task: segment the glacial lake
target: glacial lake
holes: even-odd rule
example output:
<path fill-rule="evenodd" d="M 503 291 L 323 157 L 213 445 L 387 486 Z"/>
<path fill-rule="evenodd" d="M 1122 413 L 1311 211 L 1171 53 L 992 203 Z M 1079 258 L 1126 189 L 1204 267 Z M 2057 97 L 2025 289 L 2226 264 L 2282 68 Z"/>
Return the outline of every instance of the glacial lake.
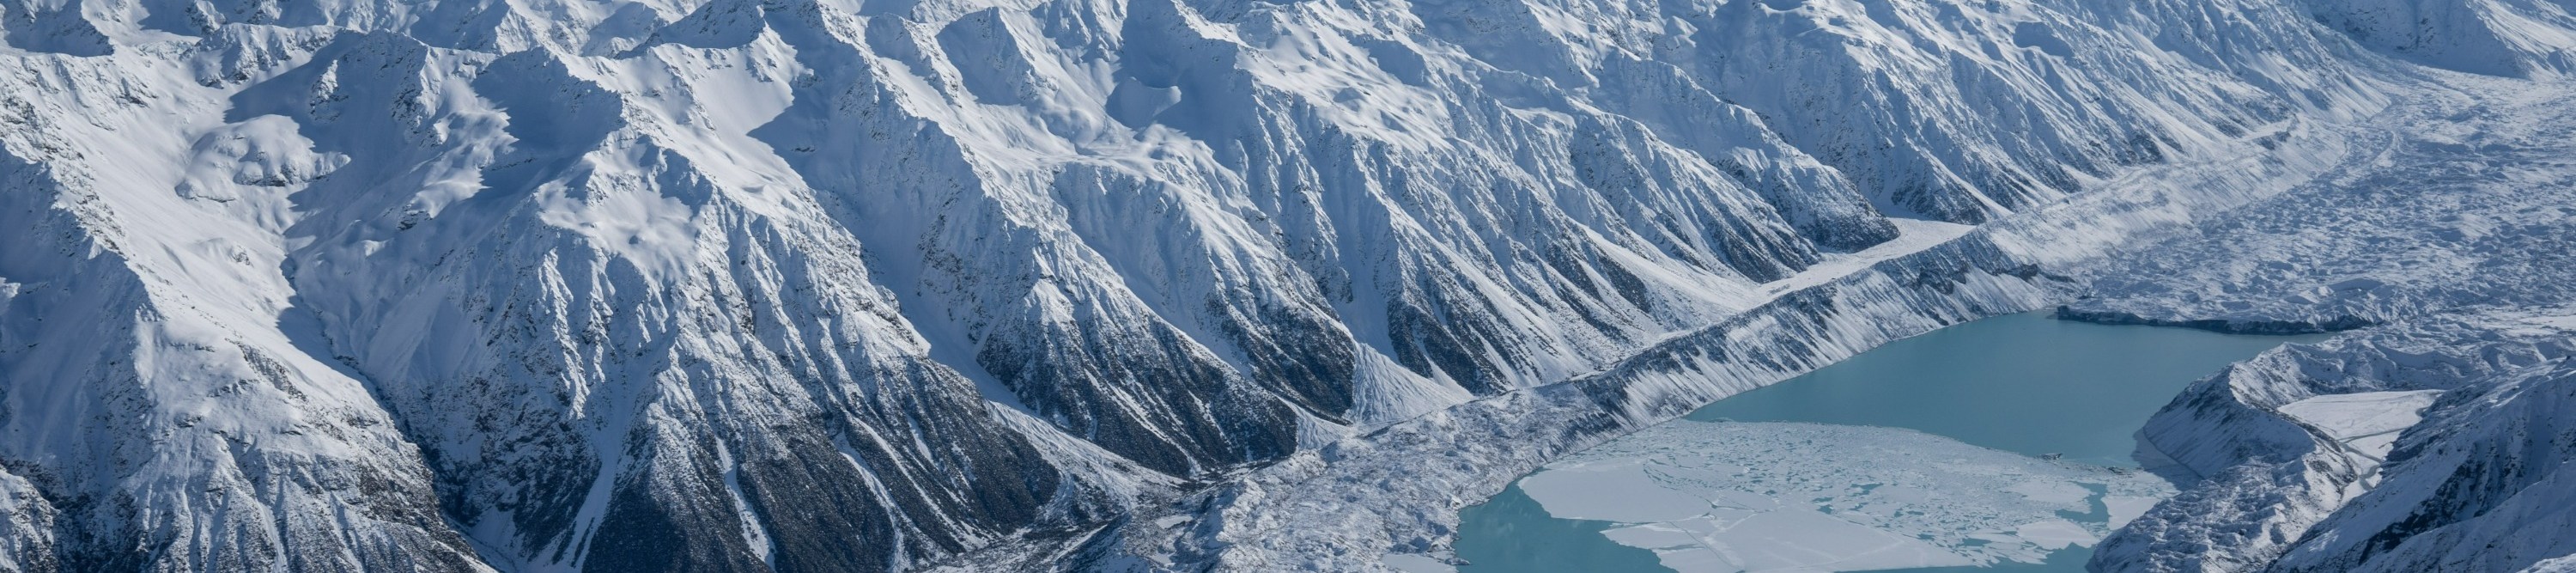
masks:
<path fill-rule="evenodd" d="M 1464 509 L 1455 549 L 1466 573 L 1790 570 L 2005 571 L 2082 571 L 2093 541 L 2171 493 L 2170 486 L 2135 468 L 2133 432 L 2188 384 L 2282 343 L 2320 341 L 2327 336 L 2246 336 L 2177 328 L 2103 325 L 2054 320 L 2044 311 L 1974 321 L 1891 343 L 1791 380 L 1724 399 L 1685 416 L 1567 457 L 1524 477 L 1489 501 Z"/>

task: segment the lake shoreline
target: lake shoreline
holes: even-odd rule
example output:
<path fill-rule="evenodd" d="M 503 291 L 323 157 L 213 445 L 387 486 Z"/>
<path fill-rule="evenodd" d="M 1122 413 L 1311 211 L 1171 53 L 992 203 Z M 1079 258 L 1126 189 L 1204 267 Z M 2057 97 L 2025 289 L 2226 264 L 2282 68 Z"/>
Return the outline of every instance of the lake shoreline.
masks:
<path fill-rule="evenodd" d="M 1728 536 L 1725 520 L 1686 515 L 1600 514 L 1614 519 L 1564 519 L 1606 506 L 1575 502 L 1567 492 L 1637 490 L 1675 483 L 1672 466 L 1721 463 L 1693 457 L 1707 455 L 1759 458 L 1778 448 L 1756 443 L 1734 452 L 1659 450 L 1635 483 L 1562 483 L 1534 492 L 1523 489 L 1534 480 L 1565 482 L 1572 468 L 1601 467 L 1601 456 L 1656 437 L 1676 424 L 1703 424 L 1701 440 L 1730 441 L 1723 432 L 1770 432 L 1783 422 L 1847 442 L 1781 463 L 1827 466 L 1868 460 L 1822 460 L 1892 441 L 1984 459 L 1990 467 L 2089 467 L 2154 481 L 2155 497 L 2141 497 L 2142 485 L 2128 484 L 2125 496 L 2057 496 L 2057 510 L 2090 515 L 2096 520 L 1985 524 L 1996 531 L 1906 531 L 1907 535 L 1940 535 L 1952 545 L 1908 543 L 1901 535 L 1881 544 L 1912 556 L 1843 564 L 1875 570 L 1907 565 L 1962 566 L 2027 563 L 2047 571 L 2046 564 L 2083 563 L 2057 554 L 2080 550 L 2172 489 L 2135 468 L 2133 431 L 2185 386 L 2232 363 L 2283 343 L 2314 341 L 2322 336 L 2254 336 L 2161 327 L 2107 325 L 2054 319 L 2043 309 L 1962 323 L 1887 344 L 1805 375 L 1721 399 L 1681 417 L 1561 458 L 1517 480 L 1497 498 L 1463 511 L 1457 550 L 1465 572 L 1505 573 L 1579 568 L 1600 571 L 1690 570 L 1693 562 L 1718 570 L 1789 562 L 1746 556 L 1746 545 L 1769 543 Z M 1864 535 L 1820 515 L 1795 516 L 1815 531 L 1842 531 L 1805 537 L 1804 543 Z M 1724 480 L 1702 480 L 1652 506 L 1690 505 L 1691 496 L 1730 489 Z M 2119 497 L 2120 511 L 2069 510 L 2078 498 L 2099 508 L 2106 497 Z M 1905 504 L 1878 495 L 1852 495 L 1846 501 L 1881 507 Z M 1801 469 L 1821 492 L 1833 493 L 1832 480 Z M 2033 552 L 2033 537 L 2057 543 L 2051 551 Z M 1849 474 L 1877 471 L 1863 462 L 1838 470 Z M 1665 565 L 1640 566 L 1639 557 L 1660 555 Z M 1611 542 L 1622 536 L 1656 551 Z M 2019 502 L 2008 496 L 1987 501 L 2005 506 Z M 1978 514 L 1978 507 L 1962 507 L 1960 515 Z M 2051 483 L 2091 483 L 2070 478 Z"/>

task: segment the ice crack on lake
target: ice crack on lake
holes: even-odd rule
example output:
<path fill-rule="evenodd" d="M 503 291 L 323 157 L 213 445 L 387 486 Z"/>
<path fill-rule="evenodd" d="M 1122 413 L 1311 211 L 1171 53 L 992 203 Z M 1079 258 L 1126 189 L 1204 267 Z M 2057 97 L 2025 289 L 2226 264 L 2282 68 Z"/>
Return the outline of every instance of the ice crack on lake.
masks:
<path fill-rule="evenodd" d="M 2174 491 L 2168 483 L 2142 471 L 2039 459 L 1906 429 L 1799 423 L 1717 423 L 1677 420 L 1566 458 L 1519 481 L 1519 487 L 1554 517 L 1620 523 L 1602 533 L 1616 543 L 1655 551 L 1661 564 L 1680 572 L 1857 571 L 1913 567 L 1982 566 L 2008 561 L 2039 563 L 2055 550 L 2090 545 Z"/>

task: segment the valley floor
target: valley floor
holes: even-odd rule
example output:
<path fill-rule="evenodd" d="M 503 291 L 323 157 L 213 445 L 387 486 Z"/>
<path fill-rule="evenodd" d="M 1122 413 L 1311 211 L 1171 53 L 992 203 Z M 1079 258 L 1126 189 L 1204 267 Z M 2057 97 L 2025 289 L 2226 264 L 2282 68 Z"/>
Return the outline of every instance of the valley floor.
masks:
<path fill-rule="evenodd" d="M 2576 415 L 2576 351 L 2576 234 L 2576 87 L 2462 76 L 2444 80 L 2459 89 L 2403 118 L 2396 145 L 2356 168 L 2240 210 L 2097 271 L 2089 295 L 2059 310 L 2067 318 L 2106 322 L 2170 324 L 2237 332 L 2349 331 L 2319 345 L 2285 347 L 2235 366 L 2185 391 L 2140 432 L 2142 459 L 2186 490 L 2105 542 L 2092 564 L 2097 571 L 2548 571 L 2550 560 L 2576 552 L 2576 522 L 2565 509 L 2576 496 L 2576 475 L 2566 472 L 2576 445 L 2565 421 Z"/>
<path fill-rule="evenodd" d="M 2197 227 L 2193 233 L 2144 247 L 2095 272 L 2091 291 L 2063 314 L 2093 321 L 2177 324 L 2231 331 L 2268 332 L 2329 331 L 2396 322 L 2445 310 L 2542 306 L 2567 301 L 2576 291 L 2576 253 L 2569 240 L 2576 235 L 2576 86 L 2462 76 L 2443 80 L 2458 92 L 2425 94 L 2430 101 L 2396 108 L 2393 146 L 2321 181 L 2230 213 Z"/>
<path fill-rule="evenodd" d="M 2454 352 L 2495 351 L 2458 338 L 2513 339 L 2519 360 L 2564 366 L 2566 325 L 2538 317 L 2576 292 L 2576 86 L 2478 77 L 2440 77 L 2452 89 L 2420 92 L 2381 115 L 2341 125 L 2301 124 L 2241 161 L 2178 165 L 2133 173 L 2119 192 L 2080 196 L 2048 209 L 1986 225 L 1938 246 L 1867 264 L 1825 265 L 1845 275 L 1804 277 L 1771 303 L 1709 328 L 1675 336 L 1610 368 L 1565 383 L 1452 407 L 1259 470 L 1169 505 L 1160 515 L 1094 533 L 1085 553 L 1059 555 L 1111 568 L 1210 564 L 1222 568 L 1351 569 L 1440 561 L 1455 530 L 1455 510 L 1489 495 L 1526 470 L 1729 394 L 1776 381 L 1893 339 L 1984 316 L 2061 304 L 2064 318 L 2270 333 L 2360 331 L 2321 346 L 2277 351 L 2234 368 L 2241 372 L 2287 353 L 2350 354 L 2398 339 Z M 2258 473 L 2243 464 L 2326 450 L 2349 475 L 2339 481 L 2291 471 L 2253 484 L 2200 479 L 2167 462 L 2159 470 L 2188 491 L 2106 542 L 2095 565 L 2121 571 L 2183 565 L 2224 572 L 2270 567 L 2288 546 L 2258 546 L 2264 536 L 2296 537 L 2442 437 L 2343 419 L 2354 404 L 2399 407 L 2435 426 L 2470 407 L 2430 398 L 2438 389 L 2493 386 L 2477 378 L 2515 367 L 2449 372 L 2443 383 L 2355 384 L 2285 393 L 2258 409 L 2288 427 L 2315 430 L 2272 444 L 2229 444 L 2199 462 L 2212 472 Z M 2200 419 L 2174 413 L 2195 397 L 2187 391 L 2141 438 L 2224 435 L 2243 430 L 2244 418 Z M 2075 222 L 2116 221 L 2085 237 L 2054 234 Z M 2422 378 L 2426 370 L 2390 367 L 2386 376 Z M 2565 553 L 2518 553 L 2522 565 Z M 2323 487 L 2335 492 L 2304 497 L 2288 490 Z M 2222 374 L 2194 391 L 2230 383 Z"/>
<path fill-rule="evenodd" d="M 2566 320 L 2530 309 L 2565 302 L 2576 111 L 2564 86 L 2421 70 L 2557 77 L 2576 72 L 2576 19 L 2565 0 L 1268 1 L 1248 0 L 318 0 L 0 3 L 0 399 L 0 571 L 920 571 L 1364 571 L 1451 558 L 1459 511 L 1541 465 L 1889 342 L 1985 317 L 2060 308 L 2071 318 L 2266 331 L 2365 329 L 2342 343 L 2272 355 L 2200 386 L 2148 432 L 2167 472 L 2194 486 L 2122 548 L 2142 563 L 2379 564 L 2413 532 L 2465 543 L 2556 526 L 2506 486 L 2546 483 L 2564 444 L 2479 441 L 2561 434 L 2548 394 Z M 2413 428 L 2357 423 L 2352 412 L 2402 409 L 2431 397 Z M 2473 558 L 2518 565 L 2567 552 L 2545 544 Z M 2354 531 L 2334 542 L 2300 543 L 2302 531 Z M 2454 474 L 2479 482 L 2376 488 Z"/>

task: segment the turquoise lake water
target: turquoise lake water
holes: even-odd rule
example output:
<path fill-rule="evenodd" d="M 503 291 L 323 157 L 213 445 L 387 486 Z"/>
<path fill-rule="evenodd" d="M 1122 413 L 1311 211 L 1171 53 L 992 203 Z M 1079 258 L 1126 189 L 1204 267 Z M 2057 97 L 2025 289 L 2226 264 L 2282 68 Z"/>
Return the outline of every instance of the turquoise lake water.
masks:
<path fill-rule="evenodd" d="M 2034 456 L 2056 454 L 2069 461 L 2133 468 L 2134 431 L 2189 383 L 2285 342 L 2310 342 L 2326 336 L 2245 336 L 2176 328 L 2100 325 L 2051 319 L 2044 311 L 2003 316 L 1962 324 L 1891 343 L 1799 377 L 1721 400 L 1685 416 L 1699 421 L 1800 422 L 1909 428 L 1975 445 Z M 1667 571 L 1648 550 L 1615 544 L 1599 534 L 1615 523 L 1553 518 L 1514 485 L 1486 503 L 1461 510 L 1462 525 L 1455 547 L 1467 573 Z M 2053 553 L 2049 562 L 1942 571 L 2013 572 L 2081 571 L 2090 550 L 2075 548 Z"/>

